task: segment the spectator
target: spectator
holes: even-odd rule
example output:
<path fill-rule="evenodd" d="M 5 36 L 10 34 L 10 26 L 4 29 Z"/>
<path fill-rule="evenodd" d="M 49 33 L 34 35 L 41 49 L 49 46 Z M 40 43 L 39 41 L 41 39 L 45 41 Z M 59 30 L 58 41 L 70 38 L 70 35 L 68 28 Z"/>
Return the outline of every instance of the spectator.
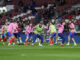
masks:
<path fill-rule="evenodd" d="M 35 2 L 32 0 L 30 6 L 30 10 L 33 10 L 35 7 Z"/>
<path fill-rule="evenodd" d="M 35 16 L 37 12 L 37 10 L 36 9 L 32 9 L 32 13 L 34 17 Z"/>
<path fill-rule="evenodd" d="M 28 6 L 27 5 L 22 7 L 24 8 L 22 9 L 24 13 L 26 13 L 28 9 Z"/>
<path fill-rule="evenodd" d="M 40 22 L 42 17 L 40 13 L 38 12 L 35 17 L 35 23 L 39 23 Z"/>
<path fill-rule="evenodd" d="M 24 4 L 22 0 L 20 0 L 18 4 L 21 8 L 22 6 L 23 8 Z"/>
<path fill-rule="evenodd" d="M 64 0 L 60 0 L 60 5 L 62 5 L 66 4 L 66 1 Z"/>

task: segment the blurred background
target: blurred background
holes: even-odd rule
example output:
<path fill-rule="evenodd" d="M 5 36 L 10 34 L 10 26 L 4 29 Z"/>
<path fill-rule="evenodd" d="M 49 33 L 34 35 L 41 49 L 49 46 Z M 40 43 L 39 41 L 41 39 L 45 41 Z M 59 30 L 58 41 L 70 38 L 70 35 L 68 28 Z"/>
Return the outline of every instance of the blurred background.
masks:
<path fill-rule="evenodd" d="M 36 24 L 37 23 L 41 21 L 43 21 L 44 24 L 48 23 L 48 21 L 50 21 L 54 22 L 56 20 L 61 20 L 66 22 L 66 26 L 65 27 L 69 26 L 68 25 L 69 20 L 72 20 L 74 23 L 75 24 L 77 33 L 79 33 L 80 31 L 80 0 L 0 0 L 0 26 L 4 24 L 6 20 L 8 23 L 10 20 L 11 19 L 15 20 L 15 19 L 23 24 L 24 28 L 26 25 L 27 24 L 31 22 Z"/>

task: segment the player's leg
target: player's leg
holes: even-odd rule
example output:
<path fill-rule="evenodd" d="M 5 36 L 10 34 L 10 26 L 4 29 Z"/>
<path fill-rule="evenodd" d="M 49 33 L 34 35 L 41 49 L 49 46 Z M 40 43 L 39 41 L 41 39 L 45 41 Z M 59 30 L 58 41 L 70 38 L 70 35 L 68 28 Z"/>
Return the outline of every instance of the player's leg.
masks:
<path fill-rule="evenodd" d="M 68 41 L 67 45 L 70 45 L 70 39 L 72 34 L 71 31 L 68 37 Z"/>
<path fill-rule="evenodd" d="M 52 38 L 53 36 L 52 41 L 52 46 L 54 44 L 54 40 L 56 33 L 53 33 Z"/>
<path fill-rule="evenodd" d="M 0 42 L 2 39 L 3 38 L 0 38 Z"/>
<path fill-rule="evenodd" d="M 33 36 L 32 41 L 32 47 L 34 45 L 35 41 L 37 38 L 37 34 L 33 34 L 32 38 Z"/>
<path fill-rule="evenodd" d="M 29 46 L 32 39 L 32 35 L 28 36 L 30 37 L 28 42 Z"/>
<path fill-rule="evenodd" d="M 73 32 L 71 38 L 72 36 L 72 40 L 75 46 L 77 45 L 74 39 L 75 32 L 74 34 Z"/>
<path fill-rule="evenodd" d="M 76 46 L 77 45 L 73 37 L 72 40 L 74 42 L 74 46 Z"/>
<path fill-rule="evenodd" d="M 9 47 L 11 45 L 11 41 L 12 41 L 10 32 L 7 32 L 9 40 L 8 38 L 8 41 L 9 42 L 8 45 Z"/>
<path fill-rule="evenodd" d="M 22 43 L 22 39 L 21 38 L 22 32 L 18 32 L 19 42 L 20 43 Z"/>
<path fill-rule="evenodd" d="M 15 35 L 14 37 L 13 33 L 11 33 L 11 37 L 13 44 L 14 46 L 15 44 Z"/>
<path fill-rule="evenodd" d="M 7 32 L 6 34 L 7 38 L 7 42 L 9 42 L 9 36 Z"/>
<path fill-rule="evenodd" d="M 12 45 L 11 44 L 11 40 L 12 41 L 11 37 L 9 37 L 9 41 L 8 46 Z"/>
<path fill-rule="evenodd" d="M 15 40 L 16 40 L 19 45 L 18 37 L 17 33 L 14 33 Z"/>
<path fill-rule="evenodd" d="M 48 36 L 44 34 L 44 42 L 46 42 L 46 37 Z"/>
<path fill-rule="evenodd" d="M 65 39 L 63 33 L 59 33 L 58 36 L 59 34 L 59 38 L 60 36 L 62 40 L 61 45 L 62 46 L 64 46 Z"/>
<path fill-rule="evenodd" d="M 5 42 L 7 39 L 6 34 L 3 39 L 3 44 L 5 44 Z"/>
<path fill-rule="evenodd" d="M 58 31 L 56 34 L 56 39 L 55 44 L 59 43 L 58 42 Z"/>
<path fill-rule="evenodd" d="M 44 33 L 43 37 L 44 35 L 44 42 L 46 42 L 48 34 L 46 33 L 48 32 Z"/>
<path fill-rule="evenodd" d="M 5 33 L 2 34 L 3 46 L 5 43 L 6 37 Z"/>
<path fill-rule="evenodd" d="M 43 37 L 44 36 L 40 35 L 37 37 L 42 41 L 39 42 L 39 46 L 42 46 L 43 41 Z"/>
<path fill-rule="evenodd" d="M 58 42 L 58 38 L 56 37 L 55 46 Z"/>
<path fill-rule="evenodd" d="M 26 39 L 24 43 L 24 45 L 27 45 L 27 42 L 29 38 L 29 34 L 26 34 Z"/>
<path fill-rule="evenodd" d="M 53 33 L 52 33 L 49 38 L 50 42 L 50 45 L 52 45 L 52 39 Z"/>
<path fill-rule="evenodd" d="M 52 46 L 54 43 L 54 36 L 52 39 Z"/>
<path fill-rule="evenodd" d="M 52 42 L 51 39 L 52 37 L 50 35 L 49 39 L 50 41 L 50 46 Z"/>
<path fill-rule="evenodd" d="M 54 38 L 56 34 L 57 33 L 52 33 L 50 36 L 50 45 L 53 45 L 54 43 Z"/>
<path fill-rule="evenodd" d="M 4 33 L 2 34 L 3 46 L 5 42 L 4 37 L 5 39 L 5 37 Z"/>
<path fill-rule="evenodd" d="M 12 40 L 14 46 L 15 44 L 15 37 L 13 35 Z"/>

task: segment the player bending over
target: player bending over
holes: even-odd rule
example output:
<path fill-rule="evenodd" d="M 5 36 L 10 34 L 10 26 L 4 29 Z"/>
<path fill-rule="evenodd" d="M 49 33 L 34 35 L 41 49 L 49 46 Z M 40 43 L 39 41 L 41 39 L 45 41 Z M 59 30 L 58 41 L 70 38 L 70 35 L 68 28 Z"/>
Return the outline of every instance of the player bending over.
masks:
<path fill-rule="evenodd" d="M 32 44 L 33 46 L 35 41 L 38 37 L 40 40 L 41 40 L 39 44 L 39 46 L 42 46 L 43 41 L 43 37 L 42 33 L 43 29 L 44 29 L 46 28 L 42 26 L 42 23 L 40 23 L 33 28 L 34 29 L 33 33 L 34 32 Z"/>

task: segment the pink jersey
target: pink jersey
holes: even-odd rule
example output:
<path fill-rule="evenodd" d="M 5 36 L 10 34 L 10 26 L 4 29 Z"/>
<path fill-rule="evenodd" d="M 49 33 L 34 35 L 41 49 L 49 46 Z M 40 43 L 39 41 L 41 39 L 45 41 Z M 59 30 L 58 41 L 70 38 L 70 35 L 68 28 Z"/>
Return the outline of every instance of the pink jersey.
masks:
<path fill-rule="evenodd" d="M 15 25 L 14 32 L 12 33 L 18 33 L 18 24 L 16 22 Z"/>
<path fill-rule="evenodd" d="M 75 27 L 76 26 L 72 23 L 71 25 L 70 23 L 70 29 L 74 29 Z"/>
<path fill-rule="evenodd" d="M 4 26 L 2 26 L 1 31 L 4 32 L 5 30 Z"/>
<path fill-rule="evenodd" d="M 64 29 L 64 25 L 62 24 L 58 24 L 58 33 L 63 33 Z"/>
<path fill-rule="evenodd" d="M 51 29 L 49 25 L 48 33 L 49 33 Z"/>
<path fill-rule="evenodd" d="M 15 24 L 14 23 L 10 23 L 7 29 L 7 32 L 13 32 L 15 28 Z"/>
<path fill-rule="evenodd" d="M 72 24 L 70 24 L 70 32 L 75 32 L 75 26 L 72 22 Z"/>
<path fill-rule="evenodd" d="M 30 34 L 28 33 L 33 32 L 33 28 L 31 26 L 27 26 L 25 34 Z"/>

